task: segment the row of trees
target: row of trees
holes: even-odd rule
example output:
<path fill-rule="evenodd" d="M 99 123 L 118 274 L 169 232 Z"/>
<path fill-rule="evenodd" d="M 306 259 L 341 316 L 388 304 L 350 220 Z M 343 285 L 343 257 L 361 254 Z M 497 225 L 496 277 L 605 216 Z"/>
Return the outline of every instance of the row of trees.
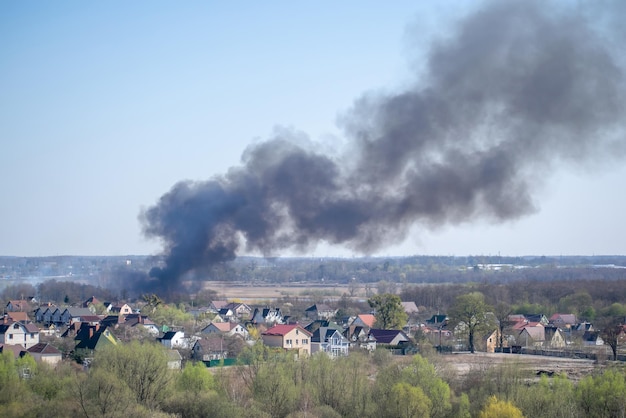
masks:
<path fill-rule="evenodd" d="M 626 374 L 622 368 L 612 368 L 584 378 L 577 383 L 562 375 L 551 378 L 542 376 L 538 382 L 525 370 L 514 363 L 472 370 L 463 378 L 446 367 L 445 357 L 426 358 L 419 355 L 394 360 L 386 350 L 378 350 L 372 355 L 354 353 L 347 357 L 332 360 L 323 354 L 297 360 L 291 355 L 258 344 L 245 350 L 239 358 L 248 365 L 210 371 L 201 363 L 187 363 L 182 371 L 168 370 L 166 352 L 158 344 L 134 342 L 98 351 L 88 371 L 67 362 L 53 370 L 27 357 L 16 359 L 6 350 L 0 357 L 0 416 L 23 417 L 49 416 L 68 417 L 116 417 L 120 416 L 155 417 L 163 416 L 236 418 L 241 417 L 326 417 L 485 417 L 604 417 L 623 416 L 626 412 Z"/>

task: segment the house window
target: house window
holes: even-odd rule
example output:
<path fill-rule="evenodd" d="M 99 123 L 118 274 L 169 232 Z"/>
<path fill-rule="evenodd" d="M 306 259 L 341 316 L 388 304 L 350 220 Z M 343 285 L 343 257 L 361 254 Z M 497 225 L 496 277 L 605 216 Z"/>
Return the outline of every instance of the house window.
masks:
<path fill-rule="evenodd" d="M 9 339 L 13 339 L 13 334 L 9 334 Z"/>
<path fill-rule="evenodd" d="M 32 332 L 30 335 L 31 338 L 34 338 L 35 336 L 34 332 L 33 334 Z"/>
<path fill-rule="evenodd" d="M 296 345 L 300 344 L 299 343 L 299 341 L 297 338 L 296 340 Z"/>
<path fill-rule="evenodd" d="M 286 342 L 287 345 L 291 345 L 292 344 L 292 340 L 291 339 L 287 339 Z"/>
<path fill-rule="evenodd" d="M 308 339 L 302 339 L 302 344 L 308 344 Z"/>

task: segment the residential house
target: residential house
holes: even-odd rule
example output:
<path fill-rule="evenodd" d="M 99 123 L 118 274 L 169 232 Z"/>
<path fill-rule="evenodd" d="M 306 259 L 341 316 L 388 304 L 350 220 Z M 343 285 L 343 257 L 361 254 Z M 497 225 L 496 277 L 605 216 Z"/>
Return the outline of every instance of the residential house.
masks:
<path fill-rule="evenodd" d="M 228 357 L 228 353 L 226 345 L 224 343 L 223 338 L 215 336 L 215 337 L 202 338 L 196 341 L 192 348 L 192 357 L 196 360 L 203 361 L 220 360 Z"/>
<path fill-rule="evenodd" d="M 130 314 L 122 317 L 123 321 L 123 325 L 132 328 L 138 327 L 142 328 L 146 330 L 151 334 L 156 336 L 160 333 L 158 325 L 145 315 L 137 314 Z"/>
<path fill-rule="evenodd" d="M 87 323 L 94 325 L 100 322 L 103 318 L 103 316 L 97 315 L 82 315 L 80 316 L 72 319 L 72 322 Z"/>
<path fill-rule="evenodd" d="M 494 330 L 489 333 L 487 333 L 483 339 L 483 340 L 485 347 L 485 351 L 488 353 L 494 353 L 496 348 L 498 347 L 499 341 L 499 334 L 498 330 Z"/>
<path fill-rule="evenodd" d="M 223 308 L 221 308 L 217 313 L 218 317 L 223 321 L 229 322 L 232 321 L 236 320 L 235 318 L 235 314 L 233 310 L 227 307 Z"/>
<path fill-rule="evenodd" d="M 564 314 L 556 313 L 549 318 L 549 323 L 557 327 L 565 329 L 569 329 L 577 324 L 578 320 L 574 314 Z"/>
<path fill-rule="evenodd" d="M 249 335 L 248 331 L 242 324 L 230 322 L 225 322 L 221 323 L 217 322 L 211 322 L 204 328 L 201 331 L 202 334 L 220 334 L 229 336 L 233 336 L 237 335 L 245 339 L 247 339 Z"/>
<path fill-rule="evenodd" d="M 29 312 L 33 309 L 32 308 L 30 304 L 27 300 L 21 299 L 19 300 L 9 300 L 6 306 L 6 311 L 12 311 L 17 312 L 15 311 L 25 312 Z"/>
<path fill-rule="evenodd" d="M 58 323 L 59 325 L 64 324 L 66 325 L 72 322 L 80 321 L 80 316 L 88 316 L 90 317 L 94 315 L 88 308 L 66 307 L 61 313 L 59 317 Z"/>
<path fill-rule="evenodd" d="M 30 323 L 32 322 L 29 317 L 27 313 L 22 311 L 9 311 L 5 313 L 3 319 L 2 317 L 2 322 L 4 323 L 21 322 L 25 324 L 26 323 Z"/>
<path fill-rule="evenodd" d="M 322 319 L 329 320 L 333 318 L 337 314 L 337 310 L 325 304 L 314 304 L 305 310 L 305 314 L 308 318 L 313 319 Z"/>
<path fill-rule="evenodd" d="M 167 350 L 167 365 L 168 369 L 173 370 L 180 370 L 182 367 L 182 357 L 179 351 L 174 349 L 169 349 L 171 350 Z"/>
<path fill-rule="evenodd" d="M 0 343 L 0 353 L 7 352 L 11 352 L 13 355 L 15 359 L 17 359 L 21 357 L 26 351 L 26 350 L 22 345 L 18 344 L 12 345 L 14 344 L 6 344 Z"/>
<path fill-rule="evenodd" d="M 596 331 L 588 331 L 583 334 L 582 338 L 583 342 L 583 345 L 591 347 L 596 346 L 600 346 L 604 345 L 604 340 L 600 337 L 600 333 Z"/>
<path fill-rule="evenodd" d="M 329 327 L 338 329 L 342 329 L 337 325 L 333 323 L 332 324 L 329 320 L 321 319 L 317 319 L 304 326 L 306 330 L 313 334 L 318 328 L 323 327 Z"/>
<path fill-rule="evenodd" d="M 419 313 L 419 310 L 415 302 L 411 301 L 409 302 L 401 302 L 401 304 L 405 312 L 410 316 Z"/>
<path fill-rule="evenodd" d="M 118 303 L 116 304 L 111 306 L 109 310 L 112 314 L 124 315 L 128 315 L 133 313 L 132 309 L 128 304 L 124 303 Z"/>
<path fill-rule="evenodd" d="M 410 339 L 403 330 L 398 330 L 375 329 L 374 328 L 369 330 L 369 335 L 374 337 L 378 345 L 379 344 L 385 344 L 389 345 L 394 346 L 404 345 L 410 343 Z"/>
<path fill-rule="evenodd" d="M 545 329 L 542 325 L 538 324 L 534 326 L 524 326 L 520 331 L 517 338 L 517 343 L 526 347 L 543 347 L 545 340 Z"/>
<path fill-rule="evenodd" d="M 326 327 L 318 327 L 313 333 L 311 337 L 311 354 L 318 352 L 322 352 L 332 357 L 348 356 L 348 353 L 350 344 L 349 340 L 340 333 L 337 329 Z"/>
<path fill-rule="evenodd" d="M 566 344 L 565 336 L 563 332 L 560 327 L 554 326 L 549 326 L 544 326 L 544 331 L 545 335 L 544 336 L 545 340 L 544 347 L 547 348 L 564 348 Z"/>
<path fill-rule="evenodd" d="M 218 313 L 220 309 L 226 308 L 229 303 L 228 301 L 224 300 L 215 300 L 217 301 L 212 301 L 209 306 L 209 309 L 214 313 Z"/>
<path fill-rule="evenodd" d="M 252 312 L 252 308 L 246 304 L 241 302 L 230 302 L 223 308 L 227 308 L 232 311 L 234 315 L 240 318 L 249 318 Z"/>
<path fill-rule="evenodd" d="M 436 314 L 426 321 L 427 326 L 428 326 L 432 328 L 442 328 L 446 326 L 448 322 L 448 318 L 447 315 L 443 314 Z"/>
<path fill-rule="evenodd" d="M 49 325 L 53 323 L 52 319 L 53 313 L 58 308 L 54 305 L 45 305 L 47 306 L 42 306 L 38 308 L 35 312 L 35 321 L 39 323 L 43 323 L 45 325 Z"/>
<path fill-rule="evenodd" d="M 254 324 L 267 324 L 265 325 L 284 324 L 284 318 L 280 309 L 281 308 L 264 308 L 260 309 L 256 307 L 252 315 L 251 322 Z"/>
<path fill-rule="evenodd" d="M 42 363 L 46 363 L 53 366 L 59 363 L 62 359 L 62 353 L 57 348 L 53 346 L 48 343 L 41 342 L 27 349 L 27 352 L 37 361 Z"/>
<path fill-rule="evenodd" d="M 373 335 L 370 335 L 365 327 L 355 325 L 351 325 L 344 330 L 343 334 L 348 340 L 351 348 L 355 348 L 364 349 L 370 351 L 374 351 L 376 348 L 376 340 Z"/>
<path fill-rule="evenodd" d="M 97 312 L 97 306 L 95 305 L 103 305 L 101 301 L 96 298 L 95 296 L 91 296 L 91 297 L 84 301 L 81 306 L 83 308 L 88 308 L 94 314 L 99 314 L 103 312 Z M 102 309 L 102 306 L 100 306 L 100 309 Z"/>
<path fill-rule="evenodd" d="M 106 346 L 115 345 L 119 344 L 119 340 L 105 327 L 98 324 L 96 325 L 92 325 L 84 323 L 78 331 L 75 339 L 77 343 L 75 347 L 76 350 L 88 350 L 92 356 L 94 352 Z"/>
<path fill-rule="evenodd" d="M 359 326 L 369 328 L 373 328 L 375 324 L 376 320 L 375 316 L 372 314 L 359 314 L 350 325 L 353 326 Z"/>
<path fill-rule="evenodd" d="M 65 310 L 67 308 L 62 308 L 56 307 L 52 310 L 51 319 L 51 323 L 57 326 L 60 326 L 65 324 L 62 319 L 62 314 Z"/>
<path fill-rule="evenodd" d="M 187 344 L 185 337 L 184 331 L 168 331 L 162 337 L 158 339 L 163 345 L 169 349 L 178 348 L 185 348 Z"/>
<path fill-rule="evenodd" d="M 296 324 L 278 324 L 260 334 L 264 344 L 271 347 L 280 347 L 284 349 L 297 351 L 298 355 L 309 355 L 311 352 L 311 336 L 313 335 L 301 326 Z"/>
<path fill-rule="evenodd" d="M 528 314 L 524 316 L 529 323 L 535 323 L 533 322 L 539 323 L 544 326 L 549 324 L 549 320 L 548 319 L 545 315 L 541 314 Z"/>
<path fill-rule="evenodd" d="M 27 349 L 39 343 L 39 328 L 32 323 L 24 324 L 20 322 L 14 322 L 12 323 L 0 324 L 0 343 L 8 345 L 20 345 Z"/>

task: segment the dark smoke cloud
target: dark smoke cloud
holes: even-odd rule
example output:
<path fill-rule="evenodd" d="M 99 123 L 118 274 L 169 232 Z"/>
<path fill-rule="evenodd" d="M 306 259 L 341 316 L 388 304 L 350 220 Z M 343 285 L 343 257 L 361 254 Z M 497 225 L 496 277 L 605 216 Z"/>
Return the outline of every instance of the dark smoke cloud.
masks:
<path fill-rule="evenodd" d="M 397 93 L 369 93 L 357 100 L 340 122 L 351 145 L 344 155 L 330 155 L 317 151 L 304 135 L 288 130 L 280 130 L 268 141 L 250 146 L 244 153 L 241 165 L 205 182 L 180 182 L 141 215 L 146 235 L 160 238 L 166 246 L 166 265 L 150 273 L 160 283 L 172 283 L 188 273 L 234 257 L 242 250 L 271 254 L 287 248 L 304 251 L 323 241 L 344 246 L 368 254 L 394 241 L 404 239 L 411 226 L 417 224 L 428 227 L 465 222 L 481 217 L 498 221 L 512 220 L 537 210 L 532 192 L 555 164 L 601 158 L 623 151 L 626 115 L 622 56 L 616 55 L 609 25 L 600 26 L 580 9 L 557 7 L 552 3 L 527 1 L 513 2 L 492 2 L 461 21 L 452 35 L 431 44 L 425 74 L 408 89 Z"/>

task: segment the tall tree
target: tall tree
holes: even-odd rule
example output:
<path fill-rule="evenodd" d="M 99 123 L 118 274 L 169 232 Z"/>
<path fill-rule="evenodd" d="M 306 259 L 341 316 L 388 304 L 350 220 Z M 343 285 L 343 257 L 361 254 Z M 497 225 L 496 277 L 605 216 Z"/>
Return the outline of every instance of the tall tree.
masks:
<path fill-rule="evenodd" d="M 172 375 L 167 367 L 167 353 L 162 345 L 154 343 L 140 343 L 135 341 L 129 344 L 106 347 L 96 353 L 93 364 L 94 370 L 103 369 L 109 372 L 119 380 L 120 384 L 126 384 L 134 395 L 137 402 L 151 409 L 159 408 L 169 385 Z"/>
<path fill-rule="evenodd" d="M 606 317 L 597 322 L 598 327 L 601 329 L 600 334 L 605 343 L 611 348 L 613 356 L 613 361 L 617 360 L 617 353 L 620 339 L 624 333 L 623 317 Z"/>
<path fill-rule="evenodd" d="M 503 348 L 504 332 L 505 328 L 510 325 L 509 317 L 512 312 L 512 308 L 508 303 L 500 302 L 495 306 L 494 311 L 495 319 L 497 320 L 498 330 L 498 344 L 499 348 Z"/>
<path fill-rule="evenodd" d="M 375 309 L 376 325 L 377 328 L 386 329 L 393 329 L 402 328 L 406 323 L 408 316 L 402 306 L 400 297 L 396 295 L 388 293 L 378 294 L 367 300 L 371 308 Z"/>
<path fill-rule="evenodd" d="M 475 347 L 474 340 L 477 332 L 484 330 L 493 325 L 486 314 L 490 308 L 485 302 L 483 293 L 478 292 L 471 292 L 457 297 L 449 313 L 450 322 L 454 325 L 460 325 L 464 326 L 468 333 L 468 345 L 471 353 L 475 353 Z"/>

